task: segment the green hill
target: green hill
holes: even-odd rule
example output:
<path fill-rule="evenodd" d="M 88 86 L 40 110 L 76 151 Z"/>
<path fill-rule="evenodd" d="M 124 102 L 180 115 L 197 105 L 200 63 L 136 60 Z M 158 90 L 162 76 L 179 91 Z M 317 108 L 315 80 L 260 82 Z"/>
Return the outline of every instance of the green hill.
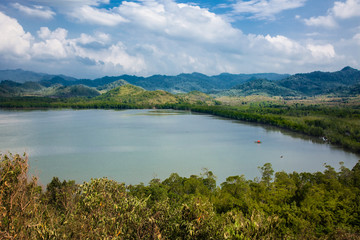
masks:
<path fill-rule="evenodd" d="M 245 96 L 253 95 L 276 96 L 295 96 L 299 94 L 296 91 L 280 86 L 275 82 L 264 79 L 254 79 L 250 81 L 236 86 L 229 90 L 220 92 L 215 95 L 220 96 Z"/>
<path fill-rule="evenodd" d="M 176 95 L 181 98 L 183 102 L 186 102 L 191 104 L 204 105 L 216 105 L 220 103 L 214 99 L 216 98 L 201 92 L 197 91 L 192 91 L 188 93 L 184 93 L 178 94 Z"/>
<path fill-rule="evenodd" d="M 115 88 L 121 86 L 128 84 L 130 84 L 124 80 L 121 79 L 98 87 L 97 86 L 97 90 L 105 92 Z"/>
<path fill-rule="evenodd" d="M 360 76 L 360 71 L 357 70 L 350 67 L 344 67 L 341 71 L 333 72 L 322 72 L 318 71 L 310 73 L 295 74 L 279 81 L 270 81 L 266 79 L 253 79 L 233 87 L 229 90 L 227 90 L 216 93 L 217 96 L 245 96 L 254 95 L 277 96 L 305 96 L 328 95 L 347 96 L 359 94 Z"/>
<path fill-rule="evenodd" d="M 0 96 L 3 97 L 25 96 L 34 95 L 38 95 L 38 92 L 40 92 L 46 87 L 44 87 L 40 84 L 36 82 L 32 82 L 18 83 L 13 81 L 5 80 L 0 83 Z"/>
<path fill-rule="evenodd" d="M 66 86 L 61 86 L 55 89 L 55 93 L 53 94 L 51 94 L 51 96 L 63 98 L 76 97 L 94 97 L 100 95 L 100 93 L 94 89 L 91 88 L 83 85 L 73 85 L 75 86 L 64 87 Z"/>
<path fill-rule="evenodd" d="M 350 67 L 346 67 L 341 70 L 334 72 L 325 72 L 317 71 L 309 73 L 301 73 L 289 76 L 285 74 L 266 73 L 258 74 L 233 74 L 225 73 L 213 76 L 209 76 L 199 73 L 183 73 L 175 76 L 159 75 L 155 75 L 147 77 L 142 77 L 127 75 L 115 76 L 111 77 L 107 76 L 93 80 L 87 79 L 77 79 L 61 75 L 54 75 L 38 74 L 31 72 L 19 70 L 0 70 L 0 80 L 3 80 L 0 86 L 0 96 L 6 97 L 13 96 L 52 96 L 60 84 L 61 85 L 67 87 L 78 85 L 82 85 L 96 89 L 102 92 L 102 93 L 116 87 L 129 83 L 150 91 L 161 90 L 173 93 L 188 93 L 194 91 L 200 91 L 206 93 L 210 93 L 220 96 L 243 96 L 254 95 L 277 96 L 300 96 L 333 95 L 338 96 L 355 95 L 359 93 L 360 75 L 360 71 Z M 85 92 L 89 92 L 89 97 L 94 96 L 96 92 L 82 90 L 74 90 L 75 94 L 78 91 L 83 97 Z M 55 96 L 68 96 L 74 94 L 55 94 Z M 30 84 L 28 80 L 34 80 Z M 18 82 L 26 82 L 22 85 Z"/>
<path fill-rule="evenodd" d="M 49 87 L 58 84 L 65 86 L 79 85 L 80 84 L 91 87 L 97 88 L 117 81 L 121 79 L 126 81 L 131 84 L 142 87 L 147 90 L 162 90 L 174 93 L 181 93 L 195 91 L 207 92 L 224 90 L 245 82 L 250 80 L 252 78 L 264 78 L 275 81 L 288 77 L 290 75 L 284 74 L 269 73 L 251 74 L 235 74 L 223 73 L 219 75 L 209 76 L 199 73 L 182 73 L 176 76 L 160 75 L 155 75 L 147 77 L 142 77 L 129 75 L 111 76 L 106 76 L 92 80 L 88 79 L 78 79 L 62 75 L 54 75 L 30 72 L 18 69 L 16 70 L 0 70 L 0 80 L 9 80 L 22 83 L 28 81 L 39 82 L 42 86 Z"/>
<path fill-rule="evenodd" d="M 95 100 L 100 100 L 127 104 L 142 105 L 152 105 L 150 106 L 156 105 L 167 104 L 178 103 L 179 99 L 174 95 L 165 91 L 161 90 L 152 91 L 148 91 L 140 87 L 135 86 L 130 84 L 124 85 L 111 90 L 95 98 Z"/>
<path fill-rule="evenodd" d="M 296 74 L 284 79 L 277 82 L 277 85 L 296 91 L 304 95 L 311 96 L 332 93 L 337 93 L 337 89 L 341 89 L 341 87 L 349 87 L 360 83 L 360 71 L 349 67 L 344 67 L 341 71 L 333 72 L 322 72 L 318 71 L 310 73 Z"/>
<path fill-rule="evenodd" d="M 0 83 L 0 97 L 21 97 L 26 96 L 49 97 L 57 97 L 61 98 L 78 97 L 94 97 L 100 95 L 98 91 L 92 88 L 83 85 L 65 86 L 59 84 L 55 84 L 47 86 L 42 85 L 40 82 L 31 82 L 19 83 L 7 80 Z"/>

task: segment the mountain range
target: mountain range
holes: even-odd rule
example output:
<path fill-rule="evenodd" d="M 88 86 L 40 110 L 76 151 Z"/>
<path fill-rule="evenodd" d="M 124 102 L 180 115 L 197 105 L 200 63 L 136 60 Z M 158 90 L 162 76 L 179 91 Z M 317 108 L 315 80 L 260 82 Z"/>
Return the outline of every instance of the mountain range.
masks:
<path fill-rule="evenodd" d="M 208 76 L 200 73 L 180 74 L 175 76 L 159 75 L 155 75 L 148 77 L 141 77 L 128 75 L 112 76 L 107 76 L 95 79 L 79 79 L 62 75 L 53 75 L 21 70 L 22 69 L 10 70 L 0 70 L 0 96 L 6 97 L 15 96 L 38 96 L 71 97 L 77 96 L 92 97 L 99 95 L 117 87 L 127 84 L 131 84 L 142 88 L 149 91 L 162 90 L 172 93 L 187 93 L 193 91 L 197 91 L 220 96 L 240 96 L 255 95 L 282 96 L 311 96 L 327 94 L 344 95 L 355 95 L 360 94 L 360 71 L 350 67 L 346 67 L 341 70 L 334 72 L 323 72 L 319 71 L 308 73 L 301 73 L 292 75 L 271 73 L 249 74 L 234 74 L 224 73 L 214 76 Z"/>

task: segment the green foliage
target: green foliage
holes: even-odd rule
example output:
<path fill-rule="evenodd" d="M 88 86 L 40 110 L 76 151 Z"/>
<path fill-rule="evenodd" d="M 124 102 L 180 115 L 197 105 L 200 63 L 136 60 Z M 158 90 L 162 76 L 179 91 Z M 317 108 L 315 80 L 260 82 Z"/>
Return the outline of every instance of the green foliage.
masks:
<path fill-rule="evenodd" d="M 276 83 L 278 82 L 271 81 L 264 79 L 252 79 L 249 81 L 233 87 L 229 90 L 222 91 L 216 94 L 218 96 L 242 96 L 255 95 L 276 96 L 298 96 L 299 94 L 296 90 L 292 90 L 281 86 Z"/>
<path fill-rule="evenodd" d="M 79 97 L 94 97 L 100 95 L 98 91 L 90 87 L 83 85 L 79 84 L 71 86 L 65 86 L 61 84 L 47 84 L 43 82 L 42 83 L 34 82 L 26 82 L 22 84 L 10 81 L 2 81 L 0 84 L 0 97 L 14 97 L 27 96 L 50 97 L 62 98 Z"/>
<path fill-rule="evenodd" d="M 104 85 L 102 86 L 97 87 L 97 90 L 102 91 L 108 91 L 110 90 L 118 87 L 121 86 L 128 84 L 130 84 L 125 81 L 120 79 L 120 80 L 115 81 Z"/>
<path fill-rule="evenodd" d="M 271 181 L 272 181 L 272 176 L 274 172 L 274 169 L 273 171 L 271 163 L 268 163 L 264 164 L 264 166 L 260 167 L 259 166 L 260 173 L 261 171 L 262 176 L 261 180 L 268 186 L 269 186 Z"/>
<path fill-rule="evenodd" d="M 147 91 L 139 87 L 132 85 L 128 84 L 116 88 L 109 91 L 94 99 L 95 100 L 101 101 L 116 102 L 122 104 L 130 104 L 146 106 L 152 107 L 152 106 L 164 104 L 171 104 L 178 103 L 179 101 L 176 96 L 167 92 L 159 90 L 155 91 Z"/>
<path fill-rule="evenodd" d="M 357 70 L 350 67 L 345 67 L 340 71 L 329 73 L 331 72 L 320 72 L 318 71 L 310 73 L 300 74 L 296 74 L 284 79 L 277 82 L 277 85 L 283 87 L 299 92 L 304 95 L 311 96 L 331 93 L 340 95 L 345 92 L 341 88 L 353 86 L 359 83 L 360 71 Z"/>
<path fill-rule="evenodd" d="M 130 186 L 105 178 L 97 179 L 78 185 L 71 181 L 61 181 L 55 176 L 44 191 L 36 184 L 36 179 L 28 180 L 27 171 L 27 157 L 9 154 L 0 156 L 0 238 L 5 239 L 360 239 L 360 184 L 360 160 L 350 171 L 341 162 L 339 172 L 326 164 L 324 172 L 306 173 L 294 173 L 277 172 L 272 181 L 273 171 L 269 163 L 259 168 L 262 173 L 261 181 L 246 180 L 243 176 L 231 176 L 217 188 L 215 177 L 211 171 L 205 169 L 200 176 L 181 177 L 174 173 L 164 180 L 154 179 L 147 185 L 142 184 Z"/>

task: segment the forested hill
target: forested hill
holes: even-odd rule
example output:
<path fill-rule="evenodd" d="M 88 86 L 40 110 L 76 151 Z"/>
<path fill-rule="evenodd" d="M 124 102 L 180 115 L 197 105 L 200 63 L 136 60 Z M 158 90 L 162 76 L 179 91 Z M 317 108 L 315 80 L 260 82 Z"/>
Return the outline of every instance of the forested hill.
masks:
<path fill-rule="evenodd" d="M 274 81 L 284 79 L 290 75 L 284 74 L 268 73 L 252 74 L 233 74 L 225 73 L 214 76 L 208 76 L 200 73 L 182 74 L 175 76 L 159 75 L 155 75 L 148 77 L 142 77 L 127 75 L 115 76 L 98 78 L 93 80 L 87 79 L 77 79 L 61 75 L 52 75 L 30 72 L 17 69 L 19 70 L 0 70 L 0 81 L 8 80 L 20 83 L 29 82 L 37 82 L 43 86 L 48 87 L 56 84 L 60 84 L 64 86 L 78 85 L 81 84 L 85 86 L 96 88 L 112 83 L 119 80 L 124 80 L 131 84 L 142 87 L 147 90 L 163 90 L 174 93 L 195 91 L 208 92 L 218 90 L 224 90 L 248 81 L 254 78 L 265 78 Z"/>
<path fill-rule="evenodd" d="M 223 96 L 244 96 L 253 95 L 286 96 L 311 96 L 331 94 L 341 96 L 357 95 L 360 94 L 360 71 L 350 67 L 346 67 L 341 70 L 336 72 L 322 72 L 318 71 L 309 73 L 296 74 L 278 81 L 271 81 L 264 79 L 253 79 L 249 81 L 233 87 L 229 90 L 218 92 L 215 94 Z"/>
<path fill-rule="evenodd" d="M 305 95 L 316 95 L 329 93 L 333 92 L 338 93 L 340 89 L 343 89 L 344 87 L 351 88 L 356 88 L 360 83 L 360 71 L 356 69 L 349 67 L 344 67 L 341 71 L 333 72 L 322 72 L 318 71 L 304 74 L 296 74 L 284 79 L 277 82 L 277 85 L 299 92 Z"/>
<path fill-rule="evenodd" d="M 26 71 L 21 69 L 17 69 L 15 70 L 0 70 L 0 82 L 4 80 L 8 80 L 20 83 L 31 82 L 37 82 L 42 81 L 49 80 L 55 77 L 59 77 L 66 81 L 75 81 L 79 79 L 63 75 L 54 75 L 42 73 L 38 73 L 30 71 Z"/>
<path fill-rule="evenodd" d="M 302 73 L 291 75 L 270 73 L 256 74 L 233 74 L 225 73 L 214 76 L 208 76 L 200 73 L 182 74 L 175 76 L 159 75 L 155 75 L 148 77 L 142 77 L 127 75 L 97 78 L 93 80 L 87 79 L 77 79 L 61 75 L 51 75 L 19 70 L 4 70 L 0 71 L 0 94 L 4 96 L 13 94 L 18 95 L 18 90 L 28 92 L 29 88 L 56 88 L 60 86 L 67 87 L 75 85 L 83 85 L 82 92 L 84 92 L 86 87 L 96 89 L 99 91 L 109 90 L 115 87 L 128 83 L 151 91 L 162 90 L 173 93 L 184 93 L 194 91 L 198 91 L 206 93 L 214 93 L 218 95 L 236 96 L 259 95 L 282 96 L 311 96 L 328 94 L 345 95 L 355 95 L 360 94 L 360 71 L 350 67 L 346 67 L 341 70 L 334 72 L 325 72 L 317 71 L 309 73 Z M 26 83 L 24 86 L 17 83 Z"/>

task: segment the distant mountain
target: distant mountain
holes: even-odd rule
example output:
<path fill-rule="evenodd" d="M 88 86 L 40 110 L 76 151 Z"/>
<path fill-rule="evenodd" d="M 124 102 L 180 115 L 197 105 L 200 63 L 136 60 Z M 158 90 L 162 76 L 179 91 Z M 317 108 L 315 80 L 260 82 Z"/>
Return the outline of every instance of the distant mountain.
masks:
<path fill-rule="evenodd" d="M 360 71 L 349 67 L 344 67 L 341 71 L 333 72 L 322 72 L 318 71 L 309 73 L 297 74 L 291 76 L 279 81 L 275 84 L 298 92 L 301 94 L 310 96 L 333 93 L 336 94 L 338 89 L 342 87 L 349 87 L 360 83 Z"/>
<path fill-rule="evenodd" d="M 0 81 L 8 80 L 21 83 L 28 82 L 37 82 L 41 80 L 45 77 L 45 79 L 48 75 L 47 74 L 31 72 L 32 71 L 25 71 L 21 69 L 18 69 L 14 70 L 0 70 Z"/>
<path fill-rule="evenodd" d="M 4 70 L 0 71 L 0 81 L 5 80 L 9 80 L 22 83 L 27 81 L 38 82 L 43 86 L 48 87 L 56 84 L 60 84 L 64 86 L 69 86 L 82 84 L 83 85 L 96 88 L 112 83 L 116 81 L 123 80 L 134 85 L 139 86 L 147 90 L 163 90 L 174 93 L 188 92 L 195 91 L 208 92 L 224 90 L 245 82 L 253 78 L 265 78 L 274 81 L 288 77 L 290 75 L 284 74 L 267 73 L 257 74 L 233 74 L 225 73 L 214 76 L 208 76 L 200 73 L 182 74 L 175 76 L 159 75 L 155 75 L 148 77 L 140 77 L 128 75 L 115 76 L 111 77 L 107 76 L 93 80 L 87 79 L 77 79 L 63 75 L 53 75 L 29 72 L 30 71 L 16 70 Z"/>
<path fill-rule="evenodd" d="M 82 85 L 64 86 L 60 84 L 54 84 L 50 86 L 45 86 L 38 82 L 31 82 L 19 83 L 11 81 L 5 80 L 0 83 L 0 97 L 17 97 L 28 96 L 51 97 L 57 97 L 61 98 L 76 97 L 95 97 L 101 94 L 95 89 Z"/>
<path fill-rule="evenodd" d="M 176 76 L 154 75 L 150 77 L 144 78 L 125 75 L 118 77 L 134 85 L 140 86 L 148 90 L 154 90 L 161 89 L 169 92 L 176 93 L 196 91 L 205 92 L 205 93 L 222 90 L 228 89 L 234 86 L 245 82 L 250 80 L 254 77 L 261 76 L 267 76 L 271 80 L 277 80 L 282 79 L 290 75 L 276 74 L 227 74 L 229 73 L 213 76 L 209 76 L 199 73 L 192 73 L 190 74 L 180 74 Z"/>
<path fill-rule="evenodd" d="M 188 93 L 193 91 L 197 91 L 219 95 L 236 96 L 243 96 L 257 94 L 272 96 L 310 96 L 326 94 L 344 95 L 349 94 L 356 94 L 359 92 L 360 76 L 360 71 L 349 67 L 345 67 L 341 71 L 333 72 L 322 72 L 318 71 L 309 73 L 302 73 L 291 75 L 270 73 L 250 74 L 234 74 L 224 73 L 214 76 L 208 76 L 200 73 L 180 74 L 175 76 L 159 75 L 155 75 L 148 77 L 142 77 L 127 75 L 97 78 L 93 80 L 87 79 L 77 79 L 61 75 L 51 75 L 20 70 L 4 70 L 0 71 L 0 80 L 6 81 L 0 87 L 0 96 L 29 94 L 32 87 L 38 89 L 36 94 L 43 94 L 50 89 L 58 88 L 60 85 L 66 87 L 81 85 L 103 92 L 128 83 L 142 88 L 149 91 L 162 90 L 172 93 Z M 96 93 L 88 91 L 91 96 Z M 26 82 L 27 85 L 16 85 Z"/>
<path fill-rule="evenodd" d="M 113 82 L 97 87 L 97 90 L 102 91 L 108 91 L 117 87 L 122 86 L 128 84 L 130 84 L 124 80 L 118 80 Z"/>
<path fill-rule="evenodd" d="M 53 75 L 42 73 L 37 73 L 30 71 L 26 71 L 21 69 L 17 69 L 15 70 L 0 70 L 0 82 L 4 80 L 8 80 L 21 83 L 28 82 L 38 82 L 44 80 L 48 80 L 58 76 L 68 81 L 75 81 L 78 79 L 71 77 L 70 77 L 63 75 Z"/>
<path fill-rule="evenodd" d="M 275 82 L 264 79 L 256 79 L 256 78 L 244 83 L 239 85 L 235 86 L 229 90 L 223 91 L 219 93 L 218 94 L 218 95 L 225 96 L 243 96 L 254 95 L 277 96 L 296 96 L 300 94 L 295 91 L 281 86 L 280 86 Z"/>
<path fill-rule="evenodd" d="M 254 78 L 242 84 L 235 86 L 230 89 L 216 93 L 217 96 L 238 96 L 257 95 L 280 96 L 311 96 L 329 94 L 340 96 L 355 95 L 360 94 L 360 71 L 349 67 L 344 67 L 341 71 L 333 72 L 322 72 L 318 71 L 309 73 L 296 74 L 281 80 L 275 81 L 271 81 L 264 79 L 258 79 Z"/>

